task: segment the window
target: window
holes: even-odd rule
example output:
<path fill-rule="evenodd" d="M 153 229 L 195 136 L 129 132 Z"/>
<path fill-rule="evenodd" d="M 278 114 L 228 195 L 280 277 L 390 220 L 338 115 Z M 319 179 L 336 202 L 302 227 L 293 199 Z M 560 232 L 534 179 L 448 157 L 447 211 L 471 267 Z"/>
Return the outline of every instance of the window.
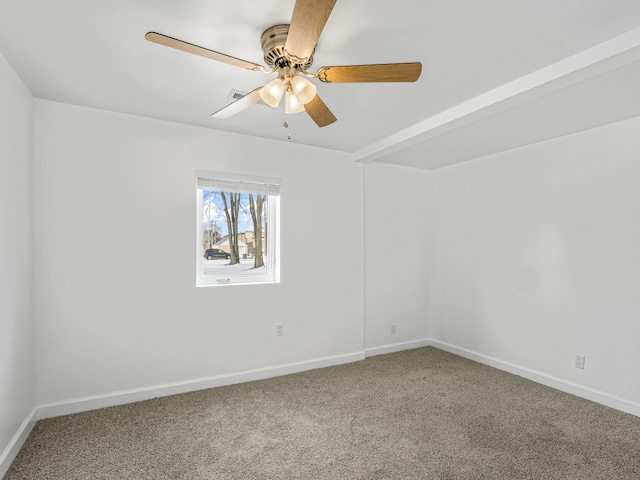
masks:
<path fill-rule="evenodd" d="M 197 286 L 236 284 L 269 283 L 279 283 L 279 245 L 278 224 L 280 183 L 277 179 L 239 175 L 225 173 L 197 171 L 197 235 L 196 256 Z"/>

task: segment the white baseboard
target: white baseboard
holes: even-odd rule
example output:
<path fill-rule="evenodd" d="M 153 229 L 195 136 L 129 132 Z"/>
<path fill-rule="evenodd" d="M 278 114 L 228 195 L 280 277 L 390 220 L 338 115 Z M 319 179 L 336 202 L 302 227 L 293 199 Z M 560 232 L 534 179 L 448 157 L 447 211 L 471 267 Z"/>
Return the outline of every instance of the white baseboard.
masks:
<path fill-rule="evenodd" d="M 70 414 L 134 402 L 148 400 L 153 398 L 252 381 L 274 377 L 363 360 L 365 356 L 365 352 L 352 353 L 257 369 L 178 382 L 152 386 L 100 395 L 72 399 L 60 402 L 45 404 L 38 407 L 38 419 Z"/>
<path fill-rule="evenodd" d="M 523 367 L 441 341 L 426 338 L 418 340 L 375 347 L 359 352 L 258 369 L 135 389 L 41 405 L 35 408 L 25 420 L 5 450 L 0 456 L 0 478 L 4 476 L 38 419 L 70 414 L 176 394 L 274 377 L 358 361 L 368 357 L 428 346 L 434 347 L 457 355 L 528 379 L 533 381 L 601 404 L 640 417 L 640 404 L 617 396 Z"/>
<path fill-rule="evenodd" d="M 4 476 L 33 428 L 37 420 L 129 403 L 147 400 L 158 397 L 258 380 L 359 361 L 365 358 L 364 351 L 263 368 L 179 382 L 165 384 L 99 395 L 79 398 L 37 406 L 24 421 L 13 438 L 0 457 L 0 479 Z"/>
<path fill-rule="evenodd" d="M 34 408 L 23 422 L 14 436 L 0 456 L 0 478 L 3 478 L 33 428 L 37 420 L 37 408 Z"/>
<path fill-rule="evenodd" d="M 365 349 L 365 353 L 367 357 L 386 354 L 417 348 L 428 346 L 432 345 L 432 339 L 421 339 L 419 340 L 411 341 L 392 344 L 376 347 Z"/>
<path fill-rule="evenodd" d="M 612 408 L 640 417 L 640 403 L 621 398 L 611 394 L 537 371 L 523 367 L 443 342 L 431 339 L 429 344 L 434 347 L 483 364 L 514 374 L 555 389 L 581 397 Z"/>
<path fill-rule="evenodd" d="M 640 416 L 640 403 L 629 400 L 557 377 L 504 361 L 441 341 L 430 338 L 426 338 L 414 341 L 392 344 L 365 349 L 366 357 L 396 352 L 419 347 L 431 346 L 454 354 L 522 377 L 552 388 L 584 398 L 595 402 L 636 416 Z"/>

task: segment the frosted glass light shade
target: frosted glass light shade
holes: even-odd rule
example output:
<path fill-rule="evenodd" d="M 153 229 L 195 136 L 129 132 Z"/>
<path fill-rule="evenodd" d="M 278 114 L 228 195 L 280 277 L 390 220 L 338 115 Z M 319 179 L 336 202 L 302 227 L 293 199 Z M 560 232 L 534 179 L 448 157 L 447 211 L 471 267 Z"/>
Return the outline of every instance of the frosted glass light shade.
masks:
<path fill-rule="evenodd" d="M 293 92 L 297 98 L 300 103 L 304 105 L 310 102 L 316 95 L 317 89 L 315 85 L 308 80 L 302 77 L 298 76 L 294 76 L 291 80 L 291 85 Z"/>
<path fill-rule="evenodd" d="M 291 89 L 287 89 L 285 96 L 285 113 L 288 114 L 298 113 L 304 111 L 304 106 L 298 99 Z"/>
<path fill-rule="evenodd" d="M 260 91 L 260 96 L 265 103 L 270 106 L 274 108 L 278 106 L 282 97 L 284 90 L 284 84 L 282 80 L 278 78 L 276 78 L 263 87 Z"/>

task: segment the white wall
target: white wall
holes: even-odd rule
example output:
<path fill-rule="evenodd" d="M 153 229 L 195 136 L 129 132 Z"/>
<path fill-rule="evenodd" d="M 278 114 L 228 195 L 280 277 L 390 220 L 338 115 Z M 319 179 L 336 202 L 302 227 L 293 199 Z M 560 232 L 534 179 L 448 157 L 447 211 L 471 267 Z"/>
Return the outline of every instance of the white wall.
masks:
<path fill-rule="evenodd" d="M 36 291 L 38 404 L 48 404 L 86 397 L 306 361 L 363 353 L 362 166 L 352 162 L 348 156 L 325 150 L 241 136 L 205 129 L 45 101 L 36 99 L 36 239 Z M 195 287 L 195 173 L 198 169 L 236 172 L 281 178 L 281 285 Z M 285 337 L 275 337 L 275 323 L 285 323 Z M 337 247 L 343 243 L 350 246 L 346 253 Z"/>
<path fill-rule="evenodd" d="M 12 448 L 12 440 L 35 407 L 34 381 L 33 256 L 34 189 L 33 184 L 33 97 L 0 52 L 0 151 L 0 475 L 16 453 Z"/>
<path fill-rule="evenodd" d="M 365 165 L 364 173 L 365 265 L 364 269 L 365 287 L 364 305 L 365 317 L 365 346 L 368 354 L 384 353 L 398 349 L 398 344 L 403 344 L 407 347 L 418 346 L 427 339 L 427 295 L 429 272 L 429 231 L 431 206 L 428 201 L 428 181 L 432 172 L 386 164 L 373 163 Z M 391 324 L 396 324 L 396 334 L 391 334 Z"/>
<path fill-rule="evenodd" d="M 433 281 L 429 290 L 429 334 L 435 339 L 474 352 L 624 399 L 640 411 L 640 382 L 637 370 L 640 360 L 640 117 L 630 120 L 435 171 L 430 185 L 434 212 L 432 227 L 434 255 L 432 259 Z M 586 368 L 582 371 L 571 366 L 575 352 L 586 354 Z"/>
<path fill-rule="evenodd" d="M 0 334 L 0 451 L 5 450 L 35 405 L 44 406 L 163 385 L 287 365 L 311 365 L 315 361 L 347 361 L 360 355 L 435 341 L 606 393 L 629 402 L 640 402 L 640 385 L 633 367 L 640 362 L 640 295 L 640 221 L 640 157 L 639 118 L 431 172 L 379 164 L 355 165 L 348 156 L 329 151 L 45 101 L 36 99 L 36 135 L 33 139 L 33 98 L 4 59 L 0 56 L 1 141 Z M 282 177 L 282 284 L 195 288 L 195 207 L 194 174 L 199 169 Z M 347 239 L 347 254 L 328 256 L 323 253 L 340 235 Z M 587 355 L 585 371 L 571 367 L 574 351 Z M 36 351 L 35 368 L 32 291 L 35 287 Z M 285 323 L 285 337 L 274 337 L 274 324 Z M 390 323 L 397 324 L 397 334 L 390 335 Z"/>

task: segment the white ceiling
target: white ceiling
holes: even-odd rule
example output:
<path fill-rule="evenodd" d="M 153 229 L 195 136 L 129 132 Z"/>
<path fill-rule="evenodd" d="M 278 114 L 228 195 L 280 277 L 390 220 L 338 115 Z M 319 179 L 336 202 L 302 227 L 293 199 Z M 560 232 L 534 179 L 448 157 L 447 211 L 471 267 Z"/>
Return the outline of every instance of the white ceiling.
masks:
<path fill-rule="evenodd" d="M 424 65 L 421 78 L 415 83 L 383 84 L 326 84 L 316 81 L 319 94 L 339 120 L 321 130 L 305 113 L 287 116 L 293 142 L 347 152 L 359 161 L 379 161 L 432 169 L 630 117 L 640 115 L 640 1 L 636 0 L 399 0 L 338 0 L 317 46 L 312 72 L 320 66 L 419 61 Z M 0 5 L 0 50 L 36 97 L 279 140 L 287 142 L 284 111 L 257 104 L 229 120 L 211 119 L 210 114 L 232 101 L 226 97 L 232 89 L 248 92 L 272 79 L 263 73 L 248 71 L 147 42 L 143 35 L 151 30 L 255 63 L 263 63 L 260 42 L 261 31 L 274 24 L 289 22 L 295 0 L 236 0 L 224 2 L 209 0 L 1 0 Z"/>

